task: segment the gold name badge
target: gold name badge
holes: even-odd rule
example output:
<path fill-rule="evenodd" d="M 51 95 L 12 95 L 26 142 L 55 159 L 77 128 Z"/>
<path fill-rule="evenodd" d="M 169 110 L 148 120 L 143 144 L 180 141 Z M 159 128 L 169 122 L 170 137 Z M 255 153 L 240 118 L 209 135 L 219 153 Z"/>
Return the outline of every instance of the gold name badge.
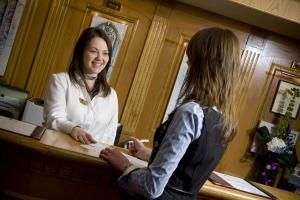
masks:
<path fill-rule="evenodd" d="M 89 103 L 87 101 L 81 98 L 79 98 L 80 103 L 84 105 L 87 105 Z"/>

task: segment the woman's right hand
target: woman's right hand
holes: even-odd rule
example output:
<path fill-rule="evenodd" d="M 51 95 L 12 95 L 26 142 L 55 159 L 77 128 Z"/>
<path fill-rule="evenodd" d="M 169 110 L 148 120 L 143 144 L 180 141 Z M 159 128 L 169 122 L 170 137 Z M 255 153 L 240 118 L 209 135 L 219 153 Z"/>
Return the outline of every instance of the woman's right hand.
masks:
<path fill-rule="evenodd" d="M 77 126 L 73 128 L 70 135 L 77 141 L 80 142 L 84 144 L 97 143 L 97 141 L 93 139 L 93 137 L 88 133 L 81 128 Z"/>
<path fill-rule="evenodd" d="M 149 161 L 151 153 L 151 149 L 148 148 L 144 146 L 144 144 L 138 139 L 134 137 L 131 137 L 129 141 L 129 151 L 133 154 L 138 158 L 147 161 Z"/>

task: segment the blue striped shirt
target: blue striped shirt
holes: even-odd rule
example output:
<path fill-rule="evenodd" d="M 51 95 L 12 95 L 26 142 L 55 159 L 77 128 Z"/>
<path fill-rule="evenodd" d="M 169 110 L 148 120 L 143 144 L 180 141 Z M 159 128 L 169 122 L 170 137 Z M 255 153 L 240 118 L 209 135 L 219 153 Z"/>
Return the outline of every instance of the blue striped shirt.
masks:
<path fill-rule="evenodd" d="M 167 183 L 172 174 L 176 169 L 178 164 L 185 153 L 190 143 L 199 138 L 201 134 L 203 120 L 204 116 L 203 111 L 199 104 L 192 102 L 188 102 L 178 108 L 171 122 L 157 154 L 152 163 L 146 168 L 136 169 L 129 173 L 120 177 L 118 182 L 120 187 L 131 193 L 138 194 L 150 199 L 158 198 L 162 194 Z"/>

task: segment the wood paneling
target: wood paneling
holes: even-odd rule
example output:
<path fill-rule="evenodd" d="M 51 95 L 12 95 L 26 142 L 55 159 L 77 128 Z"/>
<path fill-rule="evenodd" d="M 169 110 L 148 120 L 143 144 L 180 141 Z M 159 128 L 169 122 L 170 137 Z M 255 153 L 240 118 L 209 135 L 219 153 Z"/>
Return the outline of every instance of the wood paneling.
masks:
<path fill-rule="evenodd" d="M 270 112 L 271 104 L 275 94 L 275 90 L 278 79 L 276 81 L 272 78 L 274 69 L 278 67 L 282 69 L 288 70 L 292 60 L 300 58 L 300 52 L 295 48 L 300 46 L 299 41 L 286 38 L 270 33 L 264 32 L 268 34 L 266 38 L 259 35 L 255 36 L 262 39 L 264 38 L 265 41 L 262 49 L 256 48 L 257 51 L 260 51 L 260 56 L 255 66 L 253 74 L 251 79 L 247 86 L 248 90 L 240 108 L 239 132 L 227 151 L 223 162 L 226 167 L 224 168 L 224 172 L 230 174 L 242 177 L 251 176 L 251 170 L 254 164 L 253 157 L 248 157 L 249 146 L 255 133 L 255 129 L 261 119 L 262 120 L 277 124 L 279 115 Z M 291 126 L 293 130 L 300 131 L 300 117 L 294 120 L 291 120 Z M 249 41 L 249 45 L 254 49 L 253 45 Z M 299 141 L 296 147 L 299 150 Z M 297 70 L 299 74 L 299 69 Z"/>
<path fill-rule="evenodd" d="M 86 149 L 68 135 L 50 130 L 46 130 L 40 141 L 14 133 L 7 131 L 0 130 L 0 189 L 1 199 L 62 199 L 94 199 L 98 197 L 105 200 L 132 199 L 121 190 L 116 183 L 120 174 L 111 167 L 103 160 L 98 157 L 98 150 Z M 212 182 L 206 181 L 197 196 L 205 199 L 240 200 L 262 200 L 265 198 L 213 184 Z M 296 194 L 265 186 L 259 184 L 258 186 L 266 191 L 271 193 L 279 200 L 290 200 L 295 199 Z"/>
<path fill-rule="evenodd" d="M 207 0 L 176 0 L 191 5 L 193 5 L 199 8 L 224 16 L 228 17 L 234 20 L 238 20 L 247 24 L 284 35 L 290 37 L 300 40 L 300 20 L 299 22 L 300 14 L 300 5 L 299 1 L 291 0 L 267 0 L 263 1 L 259 0 L 229 0 L 225 1 L 215 0 L 205 1 Z"/>
<path fill-rule="evenodd" d="M 62 33 L 63 29 L 68 28 L 64 26 L 66 18 L 67 7 L 69 3 L 69 0 L 53 0 L 50 9 L 44 29 L 43 34 L 36 56 L 30 75 L 28 83 L 26 89 L 28 89 L 33 96 L 42 97 L 45 86 L 47 83 L 47 75 L 52 73 L 57 63 L 55 61 L 59 58 L 57 54 L 59 52 L 57 50 L 62 38 Z"/>
<path fill-rule="evenodd" d="M 243 103 L 248 89 L 248 86 L 251 80 L 257 63 L 260 55 L 261 53 L 261 51 L 256 49 L 257 48 L 252 48 L 247 46 L 245 50 L 243 51 L 241 59 L 241 70 L 240 75 L 241 83 L 238 88 L 238 97 L 239 95 L 238 102 L 238 106 L 240 109 L 243 105 L 244 107 Z"/>
<path fill-rule="evenodd" d="M 0 141 L 0 171 L 0 187 L 1 197 L 4 199 L 94 199 L 98 197 L 105 199 L 124 199 L 124 193 L 116 185 L 118 174 L 111 168 L 107 166 L 99 159 L 95 159 L 97 163 L 92 164 L 84 162 L 82 158 L 81 161 L 55 156 L 48 151 L 43 153 L 34 150 L 30 148 L 10 143 Z M 39 147 L 41 151 L 44 147 Z M 78 156 L 82 156 L 80 153 Z"/>
<path fill-rule="evenodd" d="M 141 73 L 137 73 L 135 79 L 140 81 L 135 84 L 146 88 L 141 88 L 142 92 L 136 92 L 138 95 L 134 102 L 127 102 L 132 108 L 133 112 L 125 109 L 124 116 L 130 116 L 134 121 L 135 126 L 129 125 L 130 129 L 126 129 L 127 123 L 123 122 L 125 132 L 123 133 L 144 138 L 152 139 L 156 128 L 161 122 L 173 87 L 188 40 L 197 30 L 211 26 L 218 25 L 228 27 L 232 23 L 233 30 L 238 36 L 241 41 L 242 47 L 244 49 L 248 36 L 249 27 L 229 20 L 220 18 L 216 15 L 200 10 L 200 15 L 198 9 L 180 4 L 176 3 L 172 4 L 160 4 L 160 10 L 157 11 L 156 16 L 164 17 L 168 24 L 165 35 L 158 37 L 154 40 L 150 37 L 151 44 L 148 48 L 152 48 L 156 55 L 146 59 L 158 59 L 158 61 L 152 62 L 152 69 L 148 69 L 141 59 L 139 67 L 145 67 L 145 72 Z M 155 25 L 155 20 L 154 20 L 150 31 L 158 31 Z M 159 42 L 161 46 L 158 48 L 152 43 Z M 146 45 L 143 53 L 151 52 L 151 50 L 147 50 Z M 164 7 L 172 10 L 164 14 L 165 10 Z M 142 103 L 144 104 L 142 107 L 136 106 Z M 140 114 L 136 116 L 136 110 Z M 250 65 L 248 70 L 252 69 Z M 144 81 L 148 81 L 145 85 Z M 151 143 L 147 145 L 151 146 Z"/>
<path fill-rule="evenodd" d="M 299 41 L 250 26 L 240 22 L 190 6 L 173 1 L 133 0 L 119 0 L 123 7 L 118 11 L 105 7 L 105 0 L 67 0 L 39 1 L 28 0 L 14 46 L 3 81 L 13 86 L 29 90 L 32 96 L 42 97 L 48 78 L 52 73 L 66 70 L 68 66 L 75 43 L 82 30 L 89 25 L 92 12 L 97 12 L 127 21 L 129 25 L 128 34 L 120 51 L 110 82 L 117 92 L 119 100 L 119 118 L 123 126 L 122 142 L 130 136 L 152 139 L 156 127 L 161 123 L 182 59 L 187 44 L 191 36 L 200 29 L 215 26 L 230 28 L 239 38 L 242 52 L 241 83 L 239 93 L 239 131 L 218 167 L 219 171 L 241 177 L 246 177 L 254 164 L 252 158 L 245 157 L 258 122 L 261 119 L 275 123 L 279 115 L 269 112 L 274 93 L 276 81 L 270 85 L 270 77 L 275 66 L 282 68 L 288 68 L 293 60 L 300 60 Z M 293 129 L 300 131 L 299 117 L 291 122 Z"/>
<path fill-rule="evenodd" d="M 195 32 L 206 27 L 219 26 L 228 28 L 235 32 L 239 39 L 241 44 L 242 55 L 241 60 L 241 77 L 242 81 L 239 87 L 239 101 L 238 105 L 239 113 L 239 132 L 229 147 L 217 170 L 240 177 L 244 177 L 248 176 L 254 163 L 252 158 L 245 157 L 248 151 L 256 127 L 259 120 L 263 119 L 273 121 L 271 118 L 266 118 L 265 115 L 277 116 L 273 113 L 269 113 L 269 105 L 263 104 L 273 98 L 273 90 L 266 97 L 264 94 L 264 86 L 270 69 L 273 63 L 284 65 L 287 68 L 293 59 L 299 59 L 299 41 L 283 37 L 276 34 L 225 18 L 196 8 L 173 2 L 173 3 L 160 4 L 161 8 L 165 6 L 171 10 L 168 15 L 161 15 L 158 10 L 154 19 L 158 16 L 164 16 L 168 25 L 165 33 L 161 35 L 165 38 L 161 42 L 161 36 L 156 39 L 163 44 L 158 49 L 155 44 L 153 45 L 146 44 L 143 53 L 151 56 L 149 48 L 154 48 L 159 55 L 158 62 L 154 62 L 150 65 L 144 62 L 145 58 L 141 59 L 132 88 L 132 92 L 127 103 L 130 109 L 125 109 L 122 119 L 127 119 L 123 121 L 125 132 L 124 140 L 130 135 L 136 136 L 140 138 L 147 138 L 152 139 L 155 129 L 160 123 L 162 119 L 179 69 L 186 43 Z M 149 33 L 157 31 L 155 24 L 158 23 L 154 20 Z M 293 128 L 299 131 L 299 127 L 292 122 Z M 154 69 L 145 69 L 146 65 Z M 148 39 L 152 39 L 151 34 L 149 34 Z M 147 59 L 156 59 L 156 56 Z"/>
<path fill-rule="evenodd" d="M 18 62 L 27 56 L 32 52 L 31 61 L 28 65 L 22 68 L 18 66 L 9 66 L 7 75 L 4 78 L 15 87 L 18 83 L 22 88 L 29 90 L 31 96 L 39 97 L 43 97 L 44 92 L 49 76 L 53 73 L 67 70 L 76 41 L 81 32 L 90 25 L 92 12 L 102 13 L 104 16 L 108 16 L 128 21 L 129 25 L 122 47 L 119 52 L 112 75 L 110 83 L 117 90 L 119 101 L 119 114 L 121 116 L 137 67 L 154 14 L 158 0 L 137 1 L 139 0 L 123 1 L 119 1 L 122 5 L 121 11 L 117 11 L 106 7 L 106 1 L 86 0 L 87 1 L 73 0 L 53 0 L 46 4 L 33 6 L 28 4 L 28 7 L 37 9 L 43 6 L 48 7 L 49 11 L 46 20 L 44 17 L 43 26 L 39 33 L 40 38 L 36 42 L 36 46 L 30 51 L 18 55 L 21 57 L 9 59 L 13 62 Z M 31 42 L 31 38 L 26 34 L 20 44 L 24 45 Z M 31 10 L 27 8 L 26 12 L 29 16 Z M 35 22 L 39 18 L 41 14 L 35 16 Z M 29 23 L 27 18 L 23 18 L 24 22 Z M 26 69 L 27 74 L 22 73 Z M 16 83 L 12 82 L 16 79 Z M 11 79 L 15 76 L 17 78 Z"/>
<path fill-rule="evenodd" d="M 144 48 L 143 53 L 139 62 L 138 68 L 134 79 L 132 85 L 131 90 L 129 94 L 125 109 L 121 119 L 121 123 L 127 125 L 124 128 L 124 132 L 130 135 L 135 135 L 136 130 L 141 114 L 147 95 L 149 86 L 153 80 L 155 71 L 158 63 L 158 59 L 162 48 L 162 41 L 164 40 L 164 36 L 166 32 L 167 24 L 167 20 L 164 18 L 156 15 L 153 20 Z"/>
<path fill-rule="evenodd" d="M 299 1 L 289 0 L 281 1 L 283 0 L 270 0 L 266 1 L 256 0 L 230 0 L 232 1 L 254 9 L 260 10 L 260 11 L 286 19 L 296 22 L 300 25 L 300 3 Z"/>
<path fill-rule="evenodd" d="M 51 2 L 50 0 L 27 0 L 25 6 L 23 14 L 14 43 L 14 44 L 9 60 L 6 71 L 3 77 L 1 77 L 1 81 L 7 84 L 23 89 L 25 89 L 31 71 L 32 65 L 34 61 L 35 56 L 42 33 L 43 29 L 47 16 Z"/>

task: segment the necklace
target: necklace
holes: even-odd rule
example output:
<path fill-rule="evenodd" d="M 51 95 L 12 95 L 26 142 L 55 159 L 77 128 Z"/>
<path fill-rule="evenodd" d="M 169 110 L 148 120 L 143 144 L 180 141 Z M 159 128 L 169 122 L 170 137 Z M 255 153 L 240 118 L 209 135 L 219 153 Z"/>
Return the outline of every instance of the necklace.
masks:
<path fill-rule="evenodd" d="M 93 75 L 89 74 L 84 74 L 85 80 L 93 80 L 97 79 L 97 74 L 95 77 L 93 73 Z"/>

